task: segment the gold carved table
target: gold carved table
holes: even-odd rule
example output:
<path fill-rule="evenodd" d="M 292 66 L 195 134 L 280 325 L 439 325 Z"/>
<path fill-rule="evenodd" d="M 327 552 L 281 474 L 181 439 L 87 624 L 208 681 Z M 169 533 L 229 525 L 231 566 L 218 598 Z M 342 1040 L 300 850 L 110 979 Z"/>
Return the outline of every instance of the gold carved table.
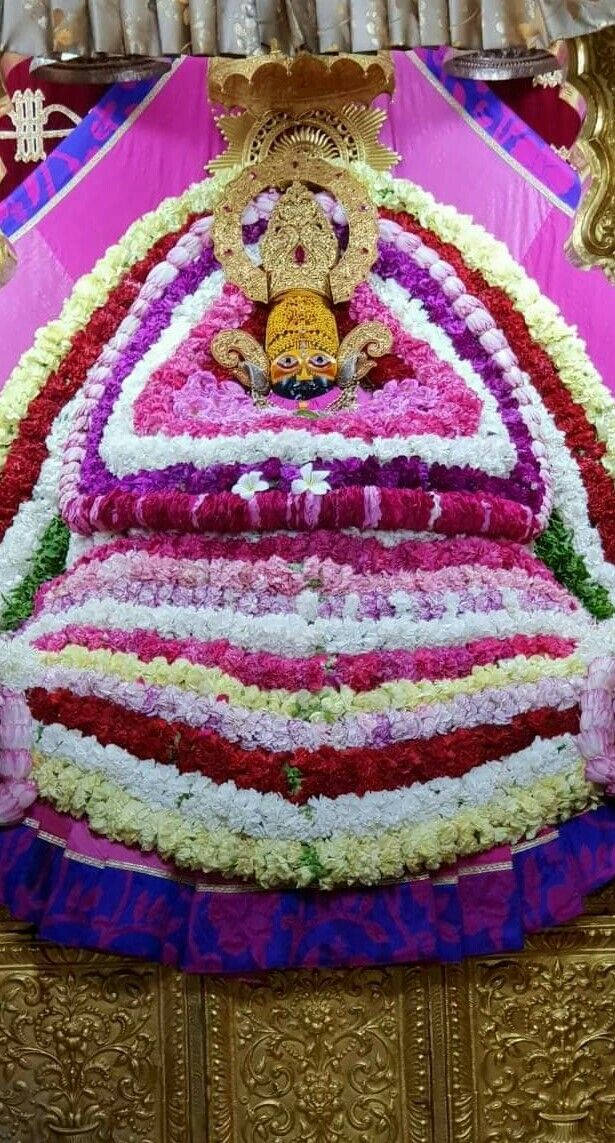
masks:
<path fill-rule="evenodd" d="M 567 926 L 533 936 L 522 953 L 476 959 L 459 966 L 416 966 L 345 971 L 299 971 L 248 977 L 190 977 L 145 962 L 63 949 L 34 940 L 26 926 L 3 919 L 0 932 L 0 1139 L 9 1143 L 323 1143 L 602 1143 L 615 1138 L 615 885 L 590 900 L 585 917 Z"/>

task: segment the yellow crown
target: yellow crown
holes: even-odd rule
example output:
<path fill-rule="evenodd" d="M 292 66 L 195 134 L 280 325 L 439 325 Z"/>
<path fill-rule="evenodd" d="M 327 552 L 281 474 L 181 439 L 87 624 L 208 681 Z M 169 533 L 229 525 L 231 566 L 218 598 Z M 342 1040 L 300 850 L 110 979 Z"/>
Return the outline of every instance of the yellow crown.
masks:
<path fill-rule="evenodd" d="M 333 357 L 337 356 L 339 340 L 335 318 L 324 299 L 317 294 L 303 290 L 293 290 L 280 298 L 272 308 L 268 319 L 266 333 L 266 350 L 270 361 L 286 352 L 296 352 L 306 343 L 327 353 Z"/>

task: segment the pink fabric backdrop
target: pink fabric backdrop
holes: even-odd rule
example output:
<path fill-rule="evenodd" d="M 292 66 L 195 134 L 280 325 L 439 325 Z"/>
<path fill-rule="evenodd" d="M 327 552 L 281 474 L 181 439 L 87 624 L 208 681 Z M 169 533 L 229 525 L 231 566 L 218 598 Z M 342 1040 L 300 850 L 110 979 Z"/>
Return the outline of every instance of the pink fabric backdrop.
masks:
<path fill-rule="evenodd" d="M 206 161 L 220 150 L 221 140 L 206 98 L 206 61 L 189 57 L 178 64 L 82 174 L 15 238 L 21 269 L 0 295 L 0 385 L 31 340 L 37 327 L 56 316 L 74 281 L 94 263 L 135 218 L 202 177 Z M 397 85 L 382 138 L 404 156 L 396 172 L 418 182 L 440 199 L 471 215 L 502 241 L 561 309 L 569 322 L 577 325 L 607 383 L 615 391 L 611 328 L 615 314 L 615 290 L 599 271 L 578 271 L 567 261 L 562 248 L 571 227 L 571 211 L 502 151 L 447 94 L 415 56 L 397 56 Z"/>

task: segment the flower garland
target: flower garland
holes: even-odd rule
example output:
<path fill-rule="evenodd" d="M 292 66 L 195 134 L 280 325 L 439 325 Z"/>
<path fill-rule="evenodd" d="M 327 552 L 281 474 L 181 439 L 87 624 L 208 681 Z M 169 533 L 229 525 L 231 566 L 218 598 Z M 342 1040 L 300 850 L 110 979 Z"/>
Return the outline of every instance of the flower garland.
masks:
<path fill-rule="evenodd" d="M 588 552 L 591 545 L 585 503 L 586 493 L 605 546 L 606 559 L 612 560 L 615 550 L 615 506 L 613 502 L 612 464 L 601 463 L 606 447 L 612 449 L 613 399 L 586 355 L 584 345 L 573 330 L 565 324 L 554 305 L 542 296 L 536 285 L 511 257 L 505 246 L 467 218 L 450 209 L 439 207 L 431 195 L 412 184 L 376 176 L 365 168 L 360 173 L 378 202 L 389 210 L 409 212 L 419 221 L 411 224 L 407 214 L 392 214 L 399 226 L 411 225 L 432 242 L 436 234 L 441 250 L 463 282 L 496 314 L 512 300 L 517 310 L 515 325 L 508 324 L 508 333 L 523 368 L 529 372 L 569 448 L 550 448 L 551 463 L 568 461 L 568 481 L 558 500 L 558 509 L 566 514 L 569 498 L 565 493 L 573 491 L 576 466 L 582 473 L 584 489 L 579 480 L 573 502 L 578 505 L 570 524 Z M 571 467 L 570 451 L 575 457 Z"/>
<path fill-rule="evenodd" d="M 472 224 L 403 181 L 370 175 L 371 194 L 383 209 L 379 258 L 372 277 L 340 315 L 340 328 L 376 317 L 392 329 L 396 351 L 374 371 L 375 391 L 361 394 L 357 407 L 296 426 L 287 408 L 258 409 L 209 357 L 212 332 L 239 326 L 262 338 L 263 315 L 224 281 L 212 255 L 209 212 L 227 177 L 209 181 L 141 221 L 77 288 L 58 322 L 42 333 L 0 396 L 1 564 L 10 576 L 0 621 L 6 631 L 33 617 L 0 651 L 5 718 L 0 728 L 0 768 L 15 801 L 2 812 L 14 813 L 33 796 L 23 693 L 37 722 L 36 780 L 40 794 L 110 836 L 156 849 L 184 865 L 274 884 L 344 885 L 401 876 L 526 836 L 595 802 L 597 793 L 581 773 L 603 785 L 612 785 L 612 669 L 600 660 L 612 644 L 615 582 L 613 410 L 578 340 L 501 247 Z M 244 218 L 244 241 L 258 243 L 276 196 L 263 195 Z M 59 518 L 58 507 L 73 531 L 110 533 L 79 547 Z M 531 540 L 568 592 L 522 547 Z M 347 220 L 326 204 L 342 243 Z M 117 538 L 131 528 L 146 534 Z"/>
<path fill-rule="evenodd" d="M 215 719 L 209 719 L 205 730 L 171 720 L 171 711 L 165 710 L 168 719 L 148 716 L 146 696 L 118 688 L 117 704 L 88 695 L 86 701 L 69 690 L 33 690 L 27 695 L 33 716 L 45 724 L 57 723 L 95 738 L 98 743 L 120 747 L 137 758 L 172 765 L 182 774 L 197 772 L 219 783 L 231 780 L 240 788 L 292 796 L 296 804 L 307 804 L 313 796 L 366 795 L 381 790 L 395 790 L 412 782 L 427 782 L 435 778 L 457 778 L 494 758 L 530 746 L 536 737 L 547 739 L 555 733 L 578 732 L 579 718 L 572 686 L 566 681 L 550 681 L 541 688 L 527 687 L 507 694 L 484 693 L 462 729 L 450 730 L 451 724 L 461 724 L 469 705 L 461 699 L 455 707 L 436 708 L 413 719 L 364 717 L 358 724 L 359 733 L 349 738 L 347 723 L 338 721 L 332 745 L 318 745 L 327 734 L 306 734 L 304 743 L 293 725 L 277 727 L 272 719 L 221 717 L 219 729 L 214 731 Z M 502 726 L 489 724 L 496 701 L 503 701 L 496 717 Z M 292 770 L 297 780 L 294 791 L 289 785 L 288 775 Z M 267 749 L 256 743 L 262 735 L 273 748 Z M 382 766 L 382 748 L 388 750 L 386 771 Z M 337 740 L 357 743 L 351 748 L 338 746 Z M 233 745 L 233 735 L 240 737 L 240 745 Z M 416 736 L 409 741 L 411 728 Z"/>
<path fill-rule="evenodd" d="M 79 817 L 86 814 L 92 828 L 107 837 L 147 849 L 154 849 L 185 867 L 253 880 L 264 886 L 317 884 L 324 889 L 338 885 L 369 884 L 449 864 L 461 856 L 468 856 L 499 845 L 516 842 L 595 803 L 592 787 L 584 780 L 581 763 L 567 773 L 555 774 L 524 790 L 503 789 L 501 799 L 447 819 L 438 819 L 405 828 L 391 829 L 379 834 L 308 842 L 242 838 L 235 831 L 218 829 L 213 832 L 184 820 L 177 810 L 148 807 L 142 800 L 121 789 L 98 771 L 84 772 L 68 760 L 34 754 L 34 772 L 41 797 L 49 798 L 59 809 Z"/>
<path fill-rule="evenodd" d="M 173 234 L 155 245 L 147 256 L 139 262 L 111 293 L 104 309 L 94 311 L 88 325 L 76 335 L 68 353 L 56 371 L 41 366 L 36 370 L 30 354 L 26 354 L 0 393 L 0 440 L 4 429 L 13 438 L 0 471 L 2 498 L 0 506 L 0 568 L 3 584 L 8 590 L 17 588 L 33 559 L 38 560 L 37 547 L 43 534 L 58 513 L 59 464 L 71 421 L 71 405 L 88 368 L 98 351 L 98 339 L 111 333 L 118 327 L 139 294 L 142 281 L 146 287 L 148 273 L 155 270 L 159 258 L 176 244 L 177 236 Z M 19 424 L 15 423 L 11 430 L 12 390 L 27 396 L 29 389 L 22 384 L 25 369 L 33 384 L 41 382 L 41 391 L 30 402 L 26 413 Z M 43 363 L 56 363 L 50 349 L 44 356 Z M 79 313 L 81 294 L 76 286 L 76 313 Z"/>
<path fill-rule="evenodd" d="M 219 669 L 200 668 L 182 656 L 167 666 L 162 655 L 168 655 L 168 641 L 158 647 L 163 653 L 148 660 L 141 641 L 115 635 L 106 642 L 115 648 L 126 642 L 138 644 L 138 654 L 114 650 L 85 650 L 89 646 L 103 643 L 104 636 L 98 629 L 67 627 L 59 635 L 68 645 L 56 651 L 41 654 L 40 660 L 30 663 L 30 678 L 51 690 L 69 685 L 80 693 L 79 670 L 95 693 L 112 698 L 121 678 L 128 684 L 141 681 L 149 687 L 181 688 L 212 699 L 251 711 L 264 711 L 314 722 L 391 710 L 412 710 L 424 703 L 451 701 L 461 695 L 474 695 L 484 689 L 503 688 L 513 684 L 537 683 L 541 678 L 571 678 L 585 673 L 583 659 L 569 652 L 575 640 L 543 635 L 469 641 L 462 646 L 423 648 L 415 652 L 384 652 L 337 656 L 334 673 L 339 679 L 339 689 L 326 685 L 316 692 L 282 690 L 279 684 L 298 666 L 307 674 L 314 659 L 290 659 L 247 651 L 246 656 L 260 664 L 263 658 L 276 659 L 275 688 L 266 691 L 253 684 L 246 686 Z M 402 675 L 417 668 L 436 677 L 409 683 Z M 43 648 L 54 644 L 55 634 L 35 640 Z M 487 666 L 479 665 L 483 657 L 495 660 Z M 233 647 L 232 670 L 236 670 L 237 654 Z M 177 706 L 183 711 L 186 705 L 178 697 Z M 355 682 L 356 690 L 342 680 Z"/>
<path fill-rule="evenodd" d="M 534 549 L 539 558 L 552 570 L 560 582 L 566 586 L 583 604 L 592 616 L 600 620 L 611 618 L 615 613 L 615 605 L 611 600 L 605 587 L 590 578 L 585 560 L 575 551 L 573 535 L 563 522 L 560 511 L 554 510 L 548 528 L 535 542 Z"/>
<path fill-rule="evenodd" d="M 272 492 L 259 498 L 258 515 L 260 526 L 273 528 L 283 506 L 287 516 L 289 506 L 296 506 L 306 527 L 326 523 L 326 515 L 335 512 L 338 525 L 344 523 L 343 514 L 348 513 L 348 523 L 365 523 L 368 502 L 370 517 L 374 513 L 383 526 L 391 526 L 391 518 L 407 505 L 411 513 L 413 501 L 426 522 L 445 530 L 497 529 L 524 539 L 532 526 L 529 514 L 499 499 L 505 488 L 494 488 L 495 496 L 489 491 L 480 503 L 473 497 L 459 497 L 448 491 L 436 502 L 421 491 L 408 492 L 386 488 L 371 492 L 368 500 L 347 494 L 341 497 L 332 485 L 332 495 L 320 506 L 299 500 L 301 456 L 308 449 L 317 449 L 320 460 L 342 462 L 347 458 L 373 455 L 382 461 L 405 452 L 428 449 L 430 437 L 405 440 L 396 435 L 389 441 L 374 436 L 369 448 L 333 429 L 317 436 L 314 431 L 285 429 L 277 433 L 271 432 L 266 416 L 259 432 L 209 439 L 198 438 L 198 464 L 200 468 L 216 457 L 224 464 L 238 461 L 248 447 L 256 462 L 276 457 L 282 461 L 296 455 L 298 467 L 294 478 L 296 491 L 289 499 Z M 139 463 L 157 471 L 149 483 L 152 488 L 162 487 L 159 472 L 169 445 L 163 434 L 147 439 L 130 437 L 131 407 L 153 363 L 147 354 L 135 372 L 128 378 L 111 414 L 101 444 L 101 456 L 118 475 L 126 473 L 131 457 L 139 456 Z M 193 497 L 176 490 L 173 505 L 177 514 L 183 509 L 192 526 L 204 528 L 214 523 L 217 509 L 226 521 L 233 512 L 241 519 L 228 525 L 236 529 L 243 516 L 243 527 L 254 522 L 254 517 L 240 501 L 248 498 L 238 496 L 239 503 L 221 493 L 216 502 L 210 497 L 207 504 L 199 504 L 198 518 L 192 510 Z M 99 500 L 101 488 L 97 485 L 95 494 L 84 497 L 70 517 L 73 525 L 89 528 L 92 522 L 92 512 L 116 514 L 115 523 L 130 524 L 131 500 L 120 487 Z M 171 471 L 170 478 L 176 483 L 179 470 L 190 461 L 196 440 L 185 434 L 176 439 L 174 450 L 180 464 Z M 182 328 L 180 321 L 178 334 L 171 325 L 151 350 L 158 362 L 170 355 Z M 154 512 L 165 509 L 154 491 L 139 499 L 139 513 L 151 520 L 150 506 Z M 528 476 L 527 459 L 524 470 L 518 469 L 516 495 L 523 499 L 525 488 L 538 488 Z M 444 453 L 436 450 L 432 460 L 444 459 L 453 448 L 463 457 L 463 438 L 455 438 Z M 145 472 L 142 468 L 135 476 L 135 490 L 146 490 Z M 206 474 L 207 483 L 194 491 L 205 491 L 218 480 L 217 471 Z M 229 473 L 227 488 L 234 488 L 241 474 Z M 258 479 L 272 486 L 267 474 L 259 468 Z M 476 445 L 466 451 L 464 463 L 476 453 Z M 71 466 L 79 450 L 70 448 Z M 492 347 L 494 361 L 498 355 L 497 340 Z M 494 450 L 493 430 L 487 430 Z M 497 463 L 506 463 L 505 452 Z M 121 488 L 131 487 L 123 479 Z M 464 509 L 464 520 L 456 519 Z M 291 494 L 293 477 L 289 475 Z M 333 505 L 334 496 L 340 501 Z"/>
<path fill-rule="evenodd" d="M 468 794 L 479 807 L 505 782 L 523 786 L 571 764 L 559 740 L 573 741 L 579 727 L 579 702 L 591 629 L 582 611 L 525 549 L 479 539 L 401 542 L 392 547 L 374 540 L 323 533 L 312 537 L 269 536 L 243 540 L 185 537 L 115 539 L 86 553 L 60 581 L 48 584 L 39 595 L 34 615 L 17 640 L 20 652 L 13 684 L 28 689 L 31 710 L 39 721 L 39 751 L 112 778 L 116 786 L 154 806 L 179 806 L 209 830 L 227 829 L 295 840 L 311 845 L 364 828 L 374 833 L 408 824 L 430 804 L 436 815 L 459 808 Z M 317 662 L 324 686 L 306 691 L 287 690 L 290 665 Z M 255 672 L 246 684 L 235 675 L 239 661 Z M 260 664 L 264 655 L 271 689 L 262 687 Z M 289 628 L 286 609 L 292 600 L 300 606 Z M 242 823 L 240 806 L 245 792 L 250 817 Z M 342 606 L 337 620 L 329 608 L 337 598 Z"/>
<path fill-rule="evenodd" d="M 71 343 L 81 332 L 100 306 L 109 301 L 129 270 L 138 279 L 144 261 L 155 264 L 158 253 L 157 242 L 174 242 L 173 232 L 178 232 L 188 225 L 191 216 L 210 213 L 232 177 L 233 172 L 219 172 L 215 177 L 193 185 L 180 197 L 170 197 L 131 225 L 118 243 L 110 247 L 91 272 L 77 282 L 58 319 L 37 332 L 33 348 L 25 353 L 0 392 L 0 465 L 4 464 L 8 449 L 15 438 L 21 422 L 32 401 L 41 390 L 72 347 Z"/>
<path fill-rule="evenodd" d="M 615 657 L 595 659 L 589 667 L 583 697 L 583 712 L 581 722 L 581 732 L 578 739 L 580 752 L 587 759 L 586 774 L 588 779 L 604 787 L 609 794 L 615 794 L 615 712 L 613 702 L 615 690 Z"/>
<path fill-rule="evenodd" d="M 514 753 L 476 766 L 462 777 L 437 778 L 399 790 L 369 791 L 357 802 L 356 794 L 312 797 L 304 804 L 295 804 L 277 794 L 238 789 L 232 780 L 219 785 L 197 772 L 179 773 L 175 767 L 137 758 L 116 744 L 103 745 L 96 739 L 59 725 L 38 727 L 37 742 L 41 755 L 68 760 L 81 770 L 101 773 L 148 805 L 176 808 L 183 818 L 208 829 L 225 828 L 238 830 L 240 844 L 244 837 L 314 841 L 337 836 L 373 834 L 386 829 L 455 816 L 459 810 L 486 805 L 503 792 L 532 787 L 539 780 L 568 771 L 580 758 L 573 734 L 566 733 L 544 740 L 539 738 Z"/>
<path fill-rule="evenodd" d="M 456 231 L 458 239 L 460 240 L 459 230 L 465 228 L 466 234 L 466 247 L 469 241 L 476 247 L 475 239 L 479 236 L 482 241 L 481 250 L 489 245 L 488 256 L 481 263 L 481 267 L 493 267 L 492 249 L 496 246 L 499 256 L 498 266 L 502 263 L 503 259 L 507 259 L 508 264 L 507 269 L 511 269 L 516 279 L 523 276 L 523 271 L 516 267 L 505 251 L 501 244 L 495 242 L 487 236 L 477 227 L 458 216 L 455 216 L 457 224 Z M 453 212 L 447 211 L 443 208 L 436 209 L 430 197 L 418 189 L 402 183 L 401 180 L 395 180 L 395 194 L 403 193 L 405 187 L 407 191 L 406 198 L 410 197 L 419 200 L 419 207 L 421 203 L 431 205 L 431 215 L 446 217 L 449 228 Z M 214 184 L 217 180 L 213 180 L 204 185 L 208 191 L 214 196 Z M 534 312 L 541 303 L 539 298 L 534 297 L 532 303 Z M 555 330 L 558 336 L 558 343 L 562 341 L 561 328 Z M 386 188 L 386 192 L 390 199 L 391 186 L 390 181 Z M 437 231 L 437 219 L 430 218 L 431 223 Z M 584 368 L 586 375 L 589 368 L 586 361 Z M 552 310 L 550 303 L 544 303 Z M 603 505 L 607 502 L 603 496 Z M 600 400 L 604 400 L 603 393 Z M 206 191 L 202 188 L 202 194 Z M 564 324 L 560 322 L 560 327 Z"/>
<path fill-rule="evenodd" d="M 577 512 L 574 524 L 575 535 L 577 538 L 579 534 L 579 530 L 583 528 L 583 524 L 582 513 Z M 604 565 L 603 561 L 600 569 L 600 560 L 595 558 L 591 561 L 592 565 L 592 574 L 596 575 L 597 573 L 599 578 L 601 570 L 604 571 Z M 605 497 L 604 493 L 600 498 L 600 506 L 603 514 L 608 510 L 608 506 L 610 502 L 610 495 Z M 478 228 L 472 226 L 472 224 L 467 223 L 467 220 L 461 220 L 474 233 Z M 571 496 L 568 496 L 563 499 L 565 500 L 564 509 L 565 511 Z M 587 544 L 585 541 L 584 546 L 584 551 L 587 560 Z M 559 342 L 561 342 L 561 332 L 559 329 L 558 332 Z M 594 516 L 600 515 L 594 509 Z M 501 244 L 496 244 L 502 252 Z M 483 235 L 485 243 L 488 239 Z M 45 435 L 38 432 L 37 436 Z M 587 538 L 585 535 L 584 539 L 586 542 Z M 490 264 L 488 260 L 485 264 Z M 567 491 L 570 492 L 570 486 Z M 561 326 L 564 323 L 560 323 Z M 417 194 L 421 192 L 417 192 Z"/>
<path fill-rule="evenodd" d="M 37 789 L 31 778 L 31 754 L 33 738 L 33 720 L 24 697 L 0 685 L 0 823 L 7 824 L 19 820 L 37 796 Z"/>
<path fill-rule="evenodd" d="M 29 569 L 16 587 L 4 597 L 3 607 L 0 613 L 0 631 L 15 630 L 32 612 L 34 598 L 37 590 L 42 584 L 61 572 L 65 567 L 69 541 L 69 530 L 62 520 L 56 517 L 52 519 L 42 535 L 39 546 L 36 550 Z"/>

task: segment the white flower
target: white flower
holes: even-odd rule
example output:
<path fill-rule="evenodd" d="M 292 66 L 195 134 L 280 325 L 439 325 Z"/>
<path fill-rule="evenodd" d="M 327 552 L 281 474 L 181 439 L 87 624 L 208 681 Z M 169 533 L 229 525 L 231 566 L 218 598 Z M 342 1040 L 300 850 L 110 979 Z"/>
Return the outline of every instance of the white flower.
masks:
<path fill-rule="evenodd" d="M 254 472 L 244 473 L 238 480 L 232 488 L 232 492 L 238 495 L 245 500 L 249 500 L 253 498 L 256 493 L 266 491 L 269 487 L 268 482 L 262 479 L 262 474 L 259 470 Z"/>
<path fill-rule="evenodd" d="M 326 479 L 329 475 L 329 470 L 314 470 L 311 462 L 303 466 L 300 470 L 300 477 L 293 480 L 291 488 L 293 493 L 297 494 L 306 492 L 310 492 L 315 495 L 323 495 L 330 491 L 330 485 Z"/>

